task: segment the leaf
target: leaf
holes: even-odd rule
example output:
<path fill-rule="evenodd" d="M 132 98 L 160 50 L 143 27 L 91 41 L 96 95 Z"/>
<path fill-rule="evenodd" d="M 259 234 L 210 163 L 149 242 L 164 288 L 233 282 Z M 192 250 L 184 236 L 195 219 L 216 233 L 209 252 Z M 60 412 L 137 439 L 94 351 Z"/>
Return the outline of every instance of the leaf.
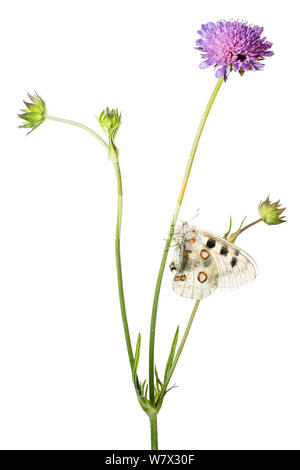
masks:
<path fill-rule="evenodd" d="M 161 388 L 162 388 L 163 384 L 159 378 L 156 366 L 155 367 L 156 384 L 156 387 L 158 392 L 160 392 Z"/>
<path fill-rule="evenodd" d="M 174 338 L 172 343 L 171 348 L 167 362 L 165 370 L 164 378 L 164 382 L 166 382 L 167 376 L 170 369 L 172 365 L 178 340 L 179 332 L 179 326 L 178 326 L 175 333 Z"/>
<path fill-rule="evenodd" d="M 166 390 L 164 394 L 164 396 L 171 390 L 178 387 L 177 386 L 175 383 L 174 385 L 173 385 Z"/>
<path fill-rule="evenodd" d="M 135 383 L 136 381 L 137 375 L 137 371 L 139 360 L 140 355 L 141 337 L 140 333 L 139 333 L 136 345 L 136 347 L 134 359 L 133 370 L 132 369 L 133 379 Z"/>
<path fill-rule="evenodd" d="M 232 222 L 232 218 L 230 215 L 230 220 L 229 227 L 228 231 L 225 233 L 223 238 L 226 239 L 227 239 L 227 238 L 231 231 Z"/>
<path fill-rule="evenodd" d="M 144 394 L 145 384 L 146 386 L 146 381 L 145 379 L 141 387 L 141 391 L 143 398 L 145 395 Z"/>

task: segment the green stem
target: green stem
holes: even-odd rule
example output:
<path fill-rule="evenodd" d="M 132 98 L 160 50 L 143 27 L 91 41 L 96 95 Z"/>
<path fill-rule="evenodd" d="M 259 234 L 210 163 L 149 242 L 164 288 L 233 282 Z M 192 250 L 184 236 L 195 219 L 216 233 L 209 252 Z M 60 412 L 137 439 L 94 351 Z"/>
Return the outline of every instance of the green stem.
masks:
<path fill-rule="evenodd" d="M 157 450 L 158 448 L 158 443 L 157 424 L 157 415 L 155 414 L 149 416 L 150 422 L 151 443 L 151 450 Z"/>
<path fill-rule="evenodd" d="M 175 356 L 171 367 L 162 388 L 160 396 L 163 397 L 167 389 L 169 383 L 177 364 L 188 336 L 190 330 L 200 303 L 200 300 L 196 300 L 195 304 L 190 317 L 184 333 L 182 339 Z"/>
<path fill-rule="evenodd" d="M 48 115 L 45 115 L 45 118 L 51 120 L 68 124 L 75 126 L 87 131 L 88 132 L 92 135 L 104 146 L 106 150 L 108 150 L 108 146 L 106 142 L 94 131 L 88 127 L 75 121 L 64 119 L 59 118 Z"/>
<path fill-rule="evenodd" d="M 130 365 L 132 370 L 133 366 L 134 360 L 130 336 L 126 312 L 124 293 L 123 285 L 122 272 L 120 248 L 120 233 L 121 229 L 123 200 L 121 173 L 118 161 L 113 161 L 115 170 L 117 182 L 118 198 L 117 218 L 115 238 L 115 252 L 117 273 L 119 296 L 120 306 L 123 325 L 126 343 Z M 68 124 L 73 125 L 87 131 L 92 135 L 104 146 L 107 151 L 109 151 L 109 146 L 95 131 L 84 125 L 75 121 L 53 117 L 45 114 L 45 118 L 51 120 Z"/>
<path fill-rule="evenodd" d="M 172 219 L 168 238 L 166 242 L 159 270 L 154 296 L 152 311 L 150 330 L 149 349 L 149 395 L 151 404 L 154 406 L 154 353 L 155 337 L 157 313 L 158 303 L 164 270 L 172 237 L 186 188 L 193 163 L 198 144 L 205 124 L 213 103 L 222 84 L 224 79 L 220 78 L 217 82 L 205 110 L 200 123 L 193 143 L 179 195 Z"/>
<path fill-rule="evenodd" d="M 133 370 L 134 357 L 133 354 L 129 330 L 126 312 L 124 293 L 123 285 L 122 272 L 121 260 L 120 247 L 120 237 L 122 218 L 123 199 L 122 184 L 119 162 L 115 162 L 114 165 L 116 176 L 117 182 L 118 196 L 118 200 L 117 219 L 115 237 L 115 251 L 117 274 L 118 286 L 119 294 L 119 298 L 122 320 L 128 354 L 131 370 Z"/>

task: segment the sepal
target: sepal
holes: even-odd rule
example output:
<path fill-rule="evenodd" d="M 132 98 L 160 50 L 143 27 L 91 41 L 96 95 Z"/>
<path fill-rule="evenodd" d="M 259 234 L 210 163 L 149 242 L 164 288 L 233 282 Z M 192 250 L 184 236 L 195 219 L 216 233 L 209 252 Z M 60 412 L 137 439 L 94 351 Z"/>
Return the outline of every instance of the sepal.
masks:
<path fill-rule="evenodd" d="M 287 209 L 285 208 L 281 208 L 280 200 L 277 201 L 272 203 L 269 198 L 269 195 L 264 202 L 261 201 L 258 207 L 258 211 L 261 218 L 266 224 L 271 225 L 277 225 L 286 222 L 286 220 L 284 220 L 285 216 L 280 215 Z"/>
<path fill-rule="evenodd" d="M 23 128 L 31 128 L 28 134 L 31 132 L 41 124 L 43 123 L 46 118 L 47 111 L 45 101 L 35 92 L 34 96 L 28 93 L 28 97 L 30 98 L 31 102 L 23 101 L 27 109 L 21 110 L 21 114 L 17 115 L 26 122 L 22 125 L 18 127 Z"/>

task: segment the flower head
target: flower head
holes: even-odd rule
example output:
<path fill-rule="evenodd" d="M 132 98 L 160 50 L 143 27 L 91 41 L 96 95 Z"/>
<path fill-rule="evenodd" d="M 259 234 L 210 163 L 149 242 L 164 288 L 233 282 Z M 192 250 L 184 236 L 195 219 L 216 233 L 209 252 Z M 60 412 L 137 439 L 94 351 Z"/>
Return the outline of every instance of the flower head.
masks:
<path fill-rule="evenodd" d="M 17 115 L 26 122 L 24 124 L 18 127 L 25 128 L 32 128 L 28 133 L 32 132 L 36 128 L 45 120 L 45 116 L 47 112 L 46 105 L 43 99 L 35 92 L 35 94 L 31 96 L 28 92 L 28 96 L 32 103 L 24 101 L 25 106 L 26 105 L 27 109 L 21 110 L 22 114 Z"/>
<path fill-rule="evenodd" d="M 266 224 L 271 225 L 275 225 L 280 224 L 284 222 L 286 222 L 286 220 L 282 220 L 286 217 L 285 216 L 281 216 L 282 212 L 287 208 L 280 208 L 280 200 L 277 201 L 273 203 L 272 204 L 268 196 L 266 200 L 260 203 L 258 207 L 259 214 L 261 218 Z"/>
<path fill-rule="evenodd" d="M 264 66 L 260 61 L 275 54 L 270 50 L 272 43 L 267 41 L 265 37 L 260 37 L 263 31 L 263 27 L 247 25 L 247 22 L 222 20 L 215 23 L 211 22 L 204 24 L 198 32 L 201 38 L 196 41 L 196 49 L 200 50 L 202 59 L 206 59 L 200 65 L 201 70 L 213 65 L 217 70 L 215 75 L 219 78 L 223 77 L 227 78 L 231 70 L 238 71 L 242 76 L 246 70 L 262 70 Z"/>

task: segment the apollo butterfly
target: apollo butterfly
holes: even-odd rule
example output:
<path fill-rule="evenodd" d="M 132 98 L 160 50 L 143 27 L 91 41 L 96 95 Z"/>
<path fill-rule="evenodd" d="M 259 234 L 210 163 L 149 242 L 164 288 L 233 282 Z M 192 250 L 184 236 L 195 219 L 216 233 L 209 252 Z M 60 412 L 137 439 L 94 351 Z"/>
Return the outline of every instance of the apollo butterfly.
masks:
<path fill-rule="evenodd" d="M 255 261 L 244 251 L 228 241 L 211 233 L 194 226 L 190 227 L 187 222 L 183 222 L 181 226 L 174 231 L 173 238 L 175 245 L 172 260 L 170 264 L 170 269 L 174 274 L 172 286 L 174 291 L 179 295 L 193 299 L 202 299 L 212 294 L 212 292 L 218 288 L 225 289 L 235 288 L 243 286 L 254 280 L 257 274 L 257 267 Z"/>

